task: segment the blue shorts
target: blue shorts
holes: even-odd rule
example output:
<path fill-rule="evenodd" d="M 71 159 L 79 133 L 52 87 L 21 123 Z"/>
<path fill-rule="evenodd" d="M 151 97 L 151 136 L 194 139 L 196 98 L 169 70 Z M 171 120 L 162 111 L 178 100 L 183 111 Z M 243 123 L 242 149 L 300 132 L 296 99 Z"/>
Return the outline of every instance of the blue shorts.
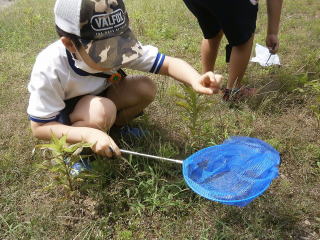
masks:
<path fill-rule="evenodd" d="M 248 0 L 184 0 L 185 4 L 197 19 L 202 30 L 205 39 L 210 39 L 214 37 L 222 30 L 231 46 L 237 46 L 243 44 L 249 40 L 254 32 L 255 32 L 258 8 L 258 5 L 254 5 Z"/>

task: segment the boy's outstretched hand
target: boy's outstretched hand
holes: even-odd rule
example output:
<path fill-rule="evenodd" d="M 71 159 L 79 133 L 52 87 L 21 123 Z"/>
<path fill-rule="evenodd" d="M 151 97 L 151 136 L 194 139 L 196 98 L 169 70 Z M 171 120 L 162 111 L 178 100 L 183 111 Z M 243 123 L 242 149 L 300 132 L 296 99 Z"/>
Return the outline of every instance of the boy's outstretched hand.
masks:
<path fill-rule="evenodd" d="M 201 75 L 190 65 L 186 62 L 180 59 L 168 56 L 166 56 L 162 66 L 159 73 L 161 74 L 170 76 L 183 83 L 189 85 L 191 85 L 194 90 L 199 93 L 204 94 L 210 95 L 219 92 L 222 82 L 222 75 L 216 74 L 210 71 L 205 73 L 206 74 Z"/>
<path fill-rule="evenodd" d="M 191 84 L 193 89 L 197 92 L 203 94 L 211 95 L 212 94 L 218 94 L 221 87 L 223 76 L 219 74 L 216 74 L 210 71 L 200 76 L 200 78 L 194 80 Z"/>

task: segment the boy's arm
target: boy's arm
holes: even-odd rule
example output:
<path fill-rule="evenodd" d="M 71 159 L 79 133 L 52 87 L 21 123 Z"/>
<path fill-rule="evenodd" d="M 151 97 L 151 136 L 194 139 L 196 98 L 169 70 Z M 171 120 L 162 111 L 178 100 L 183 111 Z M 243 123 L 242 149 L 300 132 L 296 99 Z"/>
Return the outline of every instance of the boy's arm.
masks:
<path fill-rule="evenodd" d="M 278 51 L 279 45 L 278 35 L 279 31 L 280 19 L 282 6 L 283 0 L 267 0 L 268 23 L 268 27 L 266 40 L 266 44 L 269 49 L 270 53 L 275 53 Z"/>
<path fill-rule="evenodd" d="M 66 134 L 67 138 L 67 143 L 73 143 L 86 142 L 92 145 L 92 150 L 98 154 L 103 156 L 112 157 L 115 153 L 116 157 L 121 155 L 120 151 L 118 147 L 114 142 L 111 137 L 104 132 L 100 130 L 94 128 L 69 126 L 62 124 L 58 122 L 38 123 L 38 122 L 31 121 L 31 128 L 34 136 L 40 139 L 45 140 L 49 140 L 53 133 L 59 138 Z M 112 150 L 109 150 L 111 146 Z"/>
<path fill-rule="evenodd" d="M 170 76 L 183 83 L 191 86 L 196 92 L 204 94 L 211 94 L 219 92 L 222 79 L 222 76 L 218 74 L 214 74 L 213 72 L 208 72 L 202 75 L 199 74 L 196 70 L 183 60 L 176 58 L 166 56 L 162 66 L 159 72 L 161 74 Z"/>

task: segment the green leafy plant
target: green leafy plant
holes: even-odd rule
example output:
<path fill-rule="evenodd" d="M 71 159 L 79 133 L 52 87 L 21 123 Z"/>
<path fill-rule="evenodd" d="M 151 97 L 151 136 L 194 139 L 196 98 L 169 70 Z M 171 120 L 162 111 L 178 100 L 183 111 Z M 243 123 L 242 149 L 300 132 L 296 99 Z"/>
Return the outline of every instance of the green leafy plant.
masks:
<path fill-rule="evenodd" d="M 203 112 L 209 107 L 210 103 L 203 97 L 205 96 L 201 96 L 197 93 L 190 87 L 185 85 L 181 85 L 184 93 L 181 93 L 177 91 L 174 94 L 177 99 L 178 97 L 178 101 L 176 103 L 179 107 L 183 109 L 182 116 L 183 120 L 186 122 L 191 135 L 195 136 L 199 132 L 204 121 L 206 121 L 201 118 L 201 113 Z"/>
<path fill-rule="evenodd" d="M 44 160 L 41 164 L 37 164 L 37 168 L 46 170 L 52 173 L 54 181 L 47 186 L 46 189 L 52 188 L 56 186 L 61 186 L 67 190 L 71 194 L 75 189 L 75 183 L 78 182 L 83 181 L 83 177 L 94 177 L 94 174 L 83 173 L 77 176 L 71 176 L 71 168 L 73 165 L 84 157 L 89 157 L 80 154 L 84 148 L 90 147 L 91 145 L 83 142 L 71 145 L 66 142 L 67 136 L 62 136 L 59 140 L 53 133 L 50 144 L 41 144 L 36 146 L 35 149 L 39 149 L 43 151 L 44 155 Z"/>

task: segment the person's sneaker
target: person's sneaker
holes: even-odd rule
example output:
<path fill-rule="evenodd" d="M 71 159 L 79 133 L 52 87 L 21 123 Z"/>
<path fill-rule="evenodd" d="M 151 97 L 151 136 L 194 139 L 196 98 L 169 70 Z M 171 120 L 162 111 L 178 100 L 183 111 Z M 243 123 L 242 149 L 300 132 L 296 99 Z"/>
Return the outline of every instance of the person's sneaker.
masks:
<path fill-rule="evenodd" d="M 70 172 L 71 176 L 75 177 L 79 175 L 82 172 L 87 171 L 91 171 L 92 169 L 91 162 L 90 158 L 83 158 L 85 159 L 80 159 L 79 161 L 72 165 Z"/>
<path fill-rule="evenodd" d="M 140 128 L 135 127 L 131 127 L 127 125 L 128 126 L 124 126 L 120 128 L 120 135 L 123 137 L 130 136 L 134 137 L 139 138 L 146 136 L 146 131 L 145 131 Z"/>
<path fill-rule="evenodd" d="M 222 99 L 227 102 L 228 100 L 229 102 L 230 96 L 230 95 L 232 91 L 231 89 L 223 88 L 222 90 L 223 94 Z"/>
<path fill-rule="evenodd" d="M 223 97 L 222 97 L 224 101 L 230 101 L 235 102 L 242 101 L 251 97 L 252 97 L 257 94 L 258 90 L 259 89 L 246 87 L 240 87 L 242 88 L 226 89 L 228 88 L 223 89 L 224 95 L 223 93 Z"/>
<path fill-rule="evenodd" d="M 148 133 L 149 132 L 141 129 L 142 128 L 133 127 L 126 125 L 127 126 L 119 127 L 114 126 L 110 129 L 109 134 L 112 138 L 120 139 L 121 138 L 140 138 L 145 137 Z"/>

